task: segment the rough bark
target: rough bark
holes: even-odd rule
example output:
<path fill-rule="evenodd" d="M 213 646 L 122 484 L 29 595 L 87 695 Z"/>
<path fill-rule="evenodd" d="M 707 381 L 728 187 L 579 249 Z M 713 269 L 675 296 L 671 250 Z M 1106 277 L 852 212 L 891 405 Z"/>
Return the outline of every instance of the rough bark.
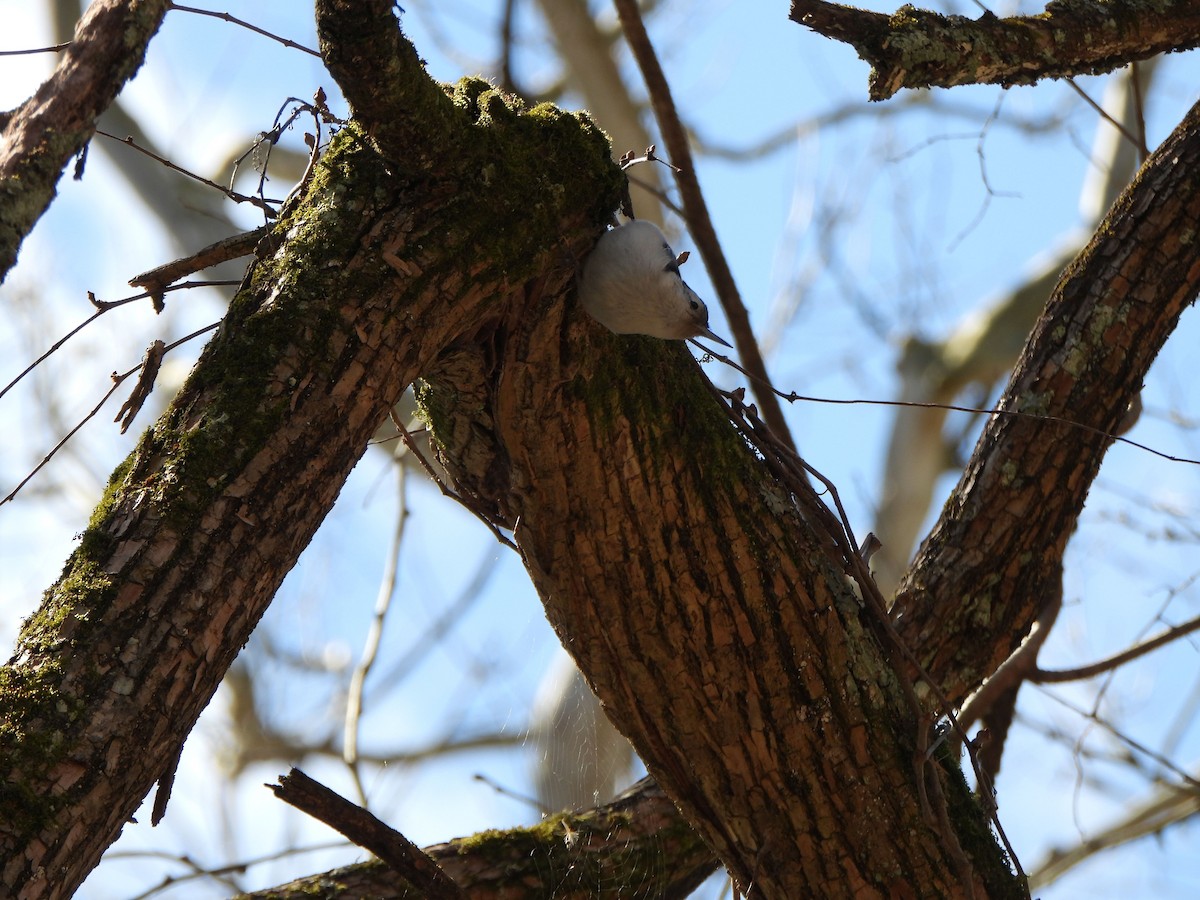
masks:
<path fill-rule="evenodd" d="M 515 536 L 550 619 L 620 730 L 628 736 L 651 771 L 741 884 L 767 897 L 904 895 L 910 890 L 965 896 L 951 848 L 921 814 L 915 760 L 919 728 L 845 574 L 849 564 L 733 429 L 685 351 L 651 339 L 610 336 L 560 304 L 541 302 L 496 353 L 458 347 L 431 368 L 421 400 L 459 487 L 495 504 L 497 518 L 515 524 Z M 981 871 L 971 878 L 980 897 L 1005 895 L 994 847 L 986 837 L 966 850 Z M 953 782 L 945 790 L 959 790 L 950 812 L 964 842 L 983 819 Z"/>
<path fill-rule="evenodd" d="M 793 0 L 789 18 L 825 36 L 851 44 L 862 58 L 872 65 L 868 91 L 872 100 L 885 100 L 904 88 L 947 87 L 963 84 L 1030 84 L 1042 79 L 1101 73 L 1160 53 L 1191 49 L 1200 44 L 1200 8 L 1190 0 L 1067 0 L 1049 3 L 1041 15 L 1000 18 L 986 11 L 977 19 L 945 15 L 904 5 L 892 16 L 819 0 Z"/>
<path fill-rule="evenodd" d="M 345 130 L 302 200 L 284 215 L 276 234 L 287 241 L 256 264 L 177 400 L 118 470 L 62 576 L 23 628 L 13 660 L 0 672 L 0 881 L 14 897 L 69 896 L 171 761 L 285 575 L 334 501 L 348 473 L 403 390 L 444 345 L 493 330 L 522 295 L 514 292 L 534 272 L 558 272 L 560 286 L 619 196 L 620 180 L 602 135 L 589 123 L 544 107 L 526 115 L 504 104 L 485 82 L 467 82 L 450 98 L 415 64 L 390 82 L 399 103 L 436 108 L 454 156 L 384 162 L 360 133 Z"/>
<path fill-rule="evenodd" d="M 57 183 L 67 162 L 85 149 L 95 130 L 96 121 L 142 64 L 145 49 L 170 5 L 166 0 L 99 0 L 89 7 L 54 73 L 29 100 L 9 114 L 0 141 L 0 282 L 16 262 L 19 246 L 55 196 Z"/>
<path fill-rule="evenodd" d="M 937 525 L 922 546 L 901 587 L 899 630 L 953 703 L 958 705 L 1017 647 L 1046 603 L 1061 590 L 1062 558 L 1091 485 L 1123 417 L 1139 393 L 1151 363 L 1200 289 L 1200 108 L 1198 103 L 1150 158 L 1101 223 L 1093 239 L 1064 272 L 1016 366 L 999 408 L 1026 413 L 1033 417 L 992 416 Z M 1084 425 L 1078 428 L 1046 420 L 1052 416 Z"/>
<path fill-rule="evenodd" d="M 382 0 L 326 0 L 317 5 L 323 52 L 361 124 L 341 134 L 306 191 L 281 218 L 274 251 L 259 258 L 182 393 L 115 475 L 75 554 L 22 631 L 16 655 L 0 673 L 0 882 L 18 897 L 65 896 L 74 889 L 164 770 L 403 387 L 422 375 L 424 402 L 447 462 L 477 511 L 511 528 L 553 624 L 610 711 L 689 822 L 756 896 L 1002 896 L 1018 891 L 958 775 L 927 764 L 920 748 L 928 723 L 919 719 L 847 571 L 855 570 L 833 528 L 746 445 L 682 346 L 608 334 L 581 314 L 571 295 L 574 268 L 621 192 L 604 138 L 588 122 L 543 106 L 526 112 L 480 81 L 464 81 L 450 96 L 427 78 Z M 1148 322 L 1173 310 L 1179 297 L 1129 288 L 1131 308 L 1107 307 L 1108 316 L 1048 319 L 1030 352 L 1037 383 L 1013 381 L 1020 408 L 1040 411 L 1099 367 L 1121 387 L 1096 399 L 1100 427 L 1111 427 L 1124 390 L 1170 332 Z M 992 480 L 1012 469 L 1003 440 L 984 437 L 971 483 L 993 486 L 960 506 L 967 524 L 992 517 L 1029 528 L 1035 513 Z M 1170 267 L 1185 285 L 1197 277 L 1195 228 L 1179 218 L 1152 253 L 1136 239 L 1121 251 L 1122 299 L 1139 266 Z M 1025 479 L 1082 499 L 1105 443 L 1093 437 L 1078 465 L 1053 440 Z M 982 616 L 950 617 L 944 646 L 998 654 L 1021 611 Z M 1022 577 L 1027 547 L 985 536 L 983 544 L 955 544 L 989 585 Z M 1196 222 L 1195 187 L 1148 177 L 1109 229 L 1128 238 L 1168 184 Z M 926 608 L 945 611 L 959 574 L 919 570 L 911 622 Z M 1052 562 L 1073 526 L 1069 503 L 1041 502 L 1052 551 L 1038 558 L 1037 576 L 1055 575 Z M 1091 364 L 1076 336 L 1116 344 L 1123 326 L 1132 323 L 1137 352 Z M 1062 316 L 1102 287 L 1082 265 L 1064 285 Z M 979 680 L 978 660 L 934 652 L 939 679 Z M 1195 113 L 1176 152 L 1194 170 Z M 921 788 L 948 795 L 926 806 Z M 1008 433 L 1036 441 L 1013 419 Z M 1091 386 L 1072 402 L 1093 401 Z"/>

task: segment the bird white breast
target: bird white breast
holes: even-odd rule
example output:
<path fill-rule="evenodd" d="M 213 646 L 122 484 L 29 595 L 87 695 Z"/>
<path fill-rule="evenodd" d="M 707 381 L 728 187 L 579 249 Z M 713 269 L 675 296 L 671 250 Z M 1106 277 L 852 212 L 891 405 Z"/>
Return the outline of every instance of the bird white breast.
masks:
<path fill-rule="evenodd" d="M 676 269 L 672 270 L 675 258 L 661 231 L 652 223 L 636 220 L 611 230 L 602 235 L 584 265 L 579 288 L 579 295 L 583 306 L 590 315 L 613 332 L 621 334 L 643 334 L 666 339 L 681 339 L 693 336 L 706 330 L 707 314 L 703 305 L 682 281 Z M 704 318 L 704 323 L 697 323 L 697 313 Z M 698 309 L 692 306 L 693 302 L 699 303 Z"/>

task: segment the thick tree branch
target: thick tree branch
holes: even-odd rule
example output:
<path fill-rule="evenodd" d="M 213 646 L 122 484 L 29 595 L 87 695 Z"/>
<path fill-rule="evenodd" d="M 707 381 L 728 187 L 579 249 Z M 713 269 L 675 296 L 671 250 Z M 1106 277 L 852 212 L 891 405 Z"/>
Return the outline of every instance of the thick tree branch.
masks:
<path fill-rule="evenodd" d="M 603 807 L 584 812 L 549 817 L 533 827 L 491 832 L 426 848 L 425 852 L 474 900 L 532 900 L 549 896 L 564 900 L 684 900 L 717 868 L 716 858 L 680 816 L 671 801 L 652 779 L 646 778 Z M 243 900 L 293 897 L 305 900 L 340 900 L 347 897 L 370 897 L 385 900 L 419 900 L 426 895 L 401 883 L 387 867 L 374 862 L 351 866 L 244 896 Z"/>
<path fill-rule="evenodd" d="M 147 46 L 170 5 L 166 0 L 99 0 L 91 5 L 78 25 L 75 36 L 55 70 L 33 96 L 12 113 L 0 138 L 0 282 L 15 263 L 21 244 L 55 196 L 57 182 L 67 162 L 83 150 L 92 137 L 98 117 L 109 107 L 120 90 L 141 66 Z"/>
<path fill-rule="evenodd" d="M 899 629 L 952 699 L 958 703 L 1005 660 L 1025 636 L 1044 603 L 1060 589 L 1062 555 L 1110 442 L 1088 431 L 1026 417 L 994 416 L 989 422 L 958 485 L 903 582 L 898 600 Z M 1000 408 L 1068 419 L 1114 434 L 1158 352 L 1200 289 L 1200 243 L 1195 234 L 1200 216 L 1200 104 L 1196 104 L 1112 207 L 1091 241 L 1064 273 L 1028 342 L 1001 401 Z"/>
<path fill-rule="evenodd" d="M 887 99 L 903 88 L 948 87 L 963 84 L 1030 84 L 1039 80 L 1105 72 L 1159 53 L 1191 49 L 1200 45 L 1200 7 L 1190 0 L 1061 0 L 1049 3 L 1044 14 L 1000 19 L 988 11 L 975 20 L 960 16 L 947 16 L 905 5 L 892 16 L 819 0 L 792 0 L 790 19 L 828 37 L 851 44 L 862 58 L 872 65 L 868 92 L 871 100 Z"/>
<path fill-rule="evenodd" d="M 538 292 L 529 302 L 538 313 L 522 320 L 502 348 L 456 347 L 429 368 L 421 398 L 445 463 L 461 490 L 491 504 L 500 520 L 515 526 L 516 539 L 555 628 L 620 730 L 629 737 L 652 772 L 744 887 L 752 882 L 764 897 L 845 896 L 921 883 L 956 897 L 969 891 L 956 876 L 952 851 L 922 809 L 913 765 L 920 729 L 882 652 L 872 637 L 846 571 L 851 567 L 821 518 L 806 511 L 732 429 L 685 350 L 653 339 L 608 335 Z M 980 895 L 1017 891 L 990 844 L 966 840 Z M 946 783 L 954 829 L 982 814 L 952 779 Z"/>
<path fill-rule="evenodd" d="M 587 122 L 544 107 L 531 114 L 506 104 L 486 83 L 469 80 L 447 100 L 456 155 L 405 158 L 404 175 L 382 161 L 356 129 L 345 129 L 276 233 L 287 242 L 258 262 L 179 396 L 117 473 L 63 574 L 22 629 L 14 657 L 0 673 L 0 882 L 10 894 L 29 898 L 70 895 L 163 772 L 291 566 L 334 501 L 348 473 L 403 390 L 446 344 L 494 332 L 507 315 L 524 316 L 522 283 L 537 273 L 554 273 L 559 299 L 573 275 L 573 267 L 619 199 L 622 181 L 602 134 Z M 382 60 L 394 80 L 429 81 L 410 52 L 404 61 Z"/>
<path fill-rule="evenodd" d="M 321 53 L 331 74 L 338 82 L 356 120 L 371 124 L 370 137 L 393 164 L 420 169 L 436 168 L 438 161 L 452 157 L 465 133 L 461 114 L 438 84 L 428 77 L 418 78 L 417 73 L 424 74 L 424 64 L 400 30 L 395 11 L 397 4 L 378 0 L 318 0 L 317 28 Z"/>

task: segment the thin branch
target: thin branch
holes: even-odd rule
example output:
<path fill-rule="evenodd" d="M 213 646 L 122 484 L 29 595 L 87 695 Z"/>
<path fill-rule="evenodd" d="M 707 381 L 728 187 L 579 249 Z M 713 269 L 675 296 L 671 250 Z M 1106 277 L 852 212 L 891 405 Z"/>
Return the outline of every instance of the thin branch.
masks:
<path fill-rule="evenodd" d="M 1065 79 L 1069 85 L 1099 116 L 1113 127 L 1127 140 L 1135 147 L 1142 162 L 1149 156 L 1149 150 L 1145 142 L 1144 119 L 1140 123 L 1140 135 L 1132 132 L 1121 122 L 1116 119 L 1086 93 L 1076 82 L 1073 78 Z M 1138 105 L 1140 113 L 1140 94 Z M 1137 90 L 1135 83 L 1133 90 Z"/>
<path fill-rule="evenodd" d="M 281 37 L 225 12 L 218 12 L 169 3 L 169 9 L 219 19 L 239 26 L 275 41 L 286 47 L 299 50 L 320 59 L 320 53 L 290 39 Z"/>
<path fill-rule="evenodd" d="M 423 660 L 463 621 L 466 614 L 481 597 L 485 587 L 495 572 L 500 560 L 499 555 L 488 552 L 481 561 L 468 583 L 459 594 L 426 629 L 412 640 L 407 651 L 384 672 L 380 679 L 380 690 L 386 692 L 402 684 Z M 416 759 L 440 750 L 418 750 L 411 754 L 400 754 L 395 757 L 406 760 Z M 461 741 L 453 741 L 453 747 L 458 747 Z M 443 741 L 434 747 L 447 747 Z"/>
<path fill-rule="evenodd" d="M 615 5 L 628 43 L 643 74 L 666 149 L 676 169 L 675 175 L 688 225 L 702 257 L 729 323 L 735 345 L 747 368 L 756 375 L 756 384 L 770 386 L 770 380 L 745 307 L 713 226 L 697 177 L 687 135 L 676 110 L 666 78 L 645 28 L 636 0 L 615 0 Z M 755 395 L 761 407 L 764 421 L 786 446 L 795 451 L 795 446 L 781 408 L 772 392 L 755 387 Z"/>
<path fill-rule="evenodd" d="M 406 469 L 397 462 L 395 466 L 399 505 L 385 569 L 380 583 L 374 612 L 361 657 L 353 672 L 348 690 L 343 733 L 343 760 L 349 768 L 361 802 L 365 805 L 367 801 L 359 767 L 358 736 L 363 706 L 363 693 L 365 682 L 377 658 L 386 619 L 396 587 L 399 556 L 408 513 L 406 503 Z"/>
<path fill-rule="evenodd" d="M 167 287 L 180 278 L 219 264 L 246 256 L 253 253 L 258 243 L 268 233 L 268 227 L 263 227 L 224 238 L 186 257 L 178 259 L 137 275 L 127 282 L 132 286 L 144 288 L 152 298 L 160 298 Z"/>
<path fill-rule="evenodd" d="M 45 53 L 53 53 L 60 52 L 70 47 L 72 42 L 67 42 L 45 47 L 17 50 L 12 50 L 0 51 L 0 56 L 10 56 L 27 55 Z"/>
<path fill-rule="evenodd" d="M 1108 658 L 1089 665 L 1067 670 L 1050 670 L 1034 669 L 1029 675 L 1029 680 L 1041 684 L 1060 683 L 1090 678 L 1107 672 L 1176 640 L 1200 629 L 1200 616 L 1185 623 L 1171 628 L 1162 634 Z"/>
<path fill-rule="evenodd" d="M 159 884 L 127 899 L 130 900 L 144 900 L 184 883 L 205 879 L 221 880 L 222 876 L 244 874 L 249 868 L 309 853 L 322 852 L 345 848 L 345 843 L 339 840 L 300 847 L 291 847 L 268 854 L 237 860 L 220 866 L 202 867 L 186 855 L 161 851 L 142 850 L 134 851 L 115 851 L 105 855 L 104 861 L 156 859 L 176 863 L 191 870 L 184 875 L 165 875 Z"/>
<path fill-rule="evenodd" d="M 515 0 L 505 0 L 503 9 L 501 25 L 501 86 L 505 91 L 517 93 L 512 67 L 512 61 L 514 45 L 514 38 Z"/>
<path fill-rule="evenodd" d="M 17 384 L 76 335 L 102 315 L 112 309 L 142 299 L 152 296 L 145 292 L 115 301 L 98 301 L 90 290 L 87 295 L 97 311 L 63 336 L 0 390 L 0 399 Z M 240 283 L 231 281 L 208 281 L 204 282 L 190 282 L 165 288 L 163 292 L 182 290 L 199 287 L 222 286 L 230 286 Z"/>
<path fill-rule="evenodd" d="M 399 431 L 399 435 L 434 484 L 438 486 L 444 496 L 454 500 L 471 512 L 492 531 L 498 541 L 519 553 L 519 547 L 500 530 L 500 525 L 495 522 L 464 493 L 455 490 L 448 486 L 425 458 L 407 430 L 398 420 L 393 417 L 393 423 Z"/>
<path fill-rule="evenodd" d="M 1065 426 L 1133 447 L 1168 461 L 1200 466 L 1200 459 L 1173 455 L 1134 440 L 1063 417 L 996 408 L 984 408 L 950 404 L 918 401 L 830 398 L 799 394 L 794 391 L 785 394 L 772 386 L 770 390 L 779 397 L 791 403 L 800 401 L 833 405 L 868 405 L 947 410 L 984 415 L 1027 419 Z M 735 369 L 758 383 L 756 376 L 727 356 L 701 343 L 696 339 L 690 337 L 689 341 L 709 356 Z"/>
<path fill-rule="evenodd" d="M 204 177 L 197 175 L 152 151 L 139 145 L 131 135 L 122 138 L 97 128 L 95 133 L 127 145 L 153 159 L 164 166 L 204 185 L 215 189 L 237 203 L 248 203 L 262 210 L 269 217 L 277 216 L 277 211 L 271 203 L 276 202 L 243 194 L 224 187 Z"/>
<path fill-rule="evenodd" d="M 1200 780 L 1193 776 L 1169 759 L 1122 732 L 1095 712 L 1085 710 L 1063 697 L 1046 689 L 1043 694 L 1081 717 L 1093 722 L 1131 749 L 1145 756 L 1176 775 L 1194 789 L 1200 789 Z"/>
<path fill-rule="evenodd" d="M 90 412 L 86 415 L 69 431 L 13 490 L 0 501 L 0 506 L 13 500 L 23 487 L 38 474 L 84 425 L 97 415 L 99 411 L 125 380 L 143 367 L 141 363 L 122 374 L 112 373 L 113 385 Z M 204 327 L 165 347 L 164 353 L 200 335 L 217 328 L 220 323 L 216 322 Z"/>

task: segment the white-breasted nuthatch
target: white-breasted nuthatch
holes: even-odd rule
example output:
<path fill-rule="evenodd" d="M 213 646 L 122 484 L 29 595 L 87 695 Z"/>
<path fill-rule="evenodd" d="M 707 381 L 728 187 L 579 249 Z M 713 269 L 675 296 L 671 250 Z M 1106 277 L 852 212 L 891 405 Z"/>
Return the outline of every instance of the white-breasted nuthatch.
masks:
<path fill-rule="evenodd" d="M 620 334 L 639 334 L 668 339 L 684 339 L 703 336 L 727 346 L 733 346 L 709 329 L 707 306 L 682 279 L 676 257 L 659 228 L 650 222 L 635 220 L 608 231 L 602 236 L 585 262 L 580 280 L 579 295 L 583 306 L 590 315 L 613 332 Z"/>

